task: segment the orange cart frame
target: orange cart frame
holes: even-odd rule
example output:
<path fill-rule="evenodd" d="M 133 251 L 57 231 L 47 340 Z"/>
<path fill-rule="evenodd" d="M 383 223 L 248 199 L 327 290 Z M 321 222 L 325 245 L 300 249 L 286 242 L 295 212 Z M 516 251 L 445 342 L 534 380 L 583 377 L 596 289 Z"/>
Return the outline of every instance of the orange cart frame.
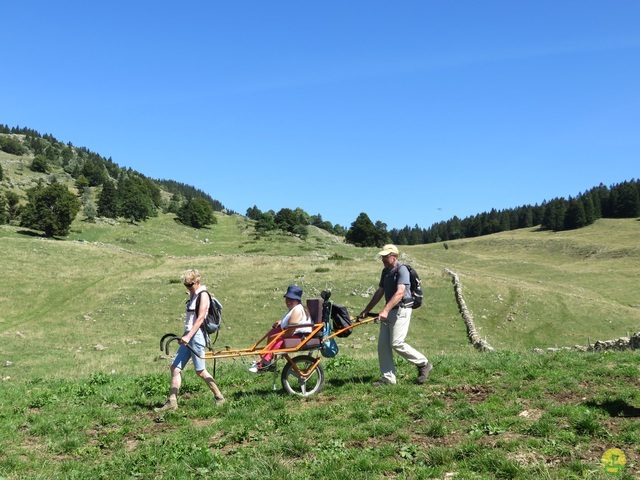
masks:
<path fill-rule="evenodd" d="M 322 291 L 322 299 L 307 299 L 307 306 L 314 321 L 311 332 L 301 337 L 294 337 L 288 336 L 289 330 L 299 328 L 298 325 L 291 326 L 271 338 L 266 334 L 251 346 L 247 348 L 233 349 L 227 348 L 220 350 L 208 349 L 200 359 L 217 361 L 223 359 L 257 355 L 260 356 L 269 353 L 274 355 L 274 366 L 280 356 L 286 360 L 285 365 L 281 373 L 281 382 L 284 389 L 287 393 L 305 397 L 319 393 L 324 385 L 325 375 L 321 363 L 322 358 L 321 351 L 323 343 L 340 336 L 346 331 L 365 324 L 377 321 L 377 314 L 371 314 L 368 318 L 351 317 L 351 325 L 334 331 L 326 326 L 331 326 L 331 314 L 332 304 L 329 300 L 331 291 Z M 169 345 L 174 341 L 180 341 L 181 337 L 174 334 L 165 334 L 160 341 L 160 349 L 169 355 Z M 271 349 L 273 345 L 284 337 L 283 347 L 276 349 Z M 197 354 L 190 346 L 186 345 L 196 356 Z"/>

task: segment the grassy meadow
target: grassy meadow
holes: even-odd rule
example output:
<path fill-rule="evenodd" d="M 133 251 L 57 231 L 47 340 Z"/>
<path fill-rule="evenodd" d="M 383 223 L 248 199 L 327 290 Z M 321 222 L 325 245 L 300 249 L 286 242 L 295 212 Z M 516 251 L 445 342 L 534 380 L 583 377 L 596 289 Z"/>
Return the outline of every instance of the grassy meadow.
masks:
<path fill-rule="evenodd" d="M 414 385 L 415 369 L 399 361 L 400 385 L 379 390 L 369 385 L 377 378 L 376 325 L 357 327 L 349 338 L 339 339 L 340 355 L 324 362 L 328 382 L 320 394 L 307 400 L 286 396 L 274 375 L 253 376 L 245 371 L 252 358 L 229 360 L 216 364 L 216 377 L 229 402 L 218 409 L 190 366 L 185 375 L 179 411 L 160 416 L 152 409 L 163 402 L 168 389 L 170 360 L 158 347 L 163 333 L 181 333 L 186 295 L 178 277 L 187 267 L 200 269 L 205 283 L 224 305 L 224 327 L 216 346 L 247 347 L 284 313 L 283 294 L 289 284 L 299 284 L 309 299 L 330 288 L 333 300 L 357 315 L 376 287 L 381 266 L 374 249 L 359 249 L 312 227 L 306 240 L 283 234 L 256 235 L 246 218 L 219 214 L 217 225 L 201 230 L 186 228 L 165 214 L 140 224 L 77 221 L 66 240 L 46 240 L 18 226 L 0 226 L 0 305 L 0 478 L 452 478 L 612 478 L 601 464 L 602 453 L 615 446 L 627 454 L 626 468 L 614 474 L 618 478 L 636 478 L 640 451 L 638 352 L 566 352 L 532 353 L 533 348 L 560 347 L 612 339 L 640 330 L 640 252 L 638 219 L 603 220 L 578 231 L 553 233 L 529 229 L 466 240 L 401 248 L 401 259 L 417 267 L 426 290 L 425 306 L 415 311 L 408 342 L 425 353 L 436 366 L 426 386 Z M 479 332 L 497 350 L 493 354 L 478 353 L 469 345 L 445 267 L 458 273 Z"/>

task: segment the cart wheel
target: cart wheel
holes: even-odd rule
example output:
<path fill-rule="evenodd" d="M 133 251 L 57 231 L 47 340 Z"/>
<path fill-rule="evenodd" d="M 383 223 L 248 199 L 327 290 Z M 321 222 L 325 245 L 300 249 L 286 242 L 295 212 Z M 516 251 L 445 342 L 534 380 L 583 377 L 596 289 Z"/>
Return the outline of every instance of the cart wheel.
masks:
<path fill-rule="evenodd" d="M 316 368 L 308 376 L 304 376 L 308 371 L 317 361 L 314 357 L 307 355 L 302 355 L 291 359 L 296 368 L 288 361 L 283 369 L 281 376 L 282 384 L 285 390 L 290 394 L 306 397 L 318 393 L 322 389 L 324 382 L 324 373 L 322 365 L 318 364 Z"/>

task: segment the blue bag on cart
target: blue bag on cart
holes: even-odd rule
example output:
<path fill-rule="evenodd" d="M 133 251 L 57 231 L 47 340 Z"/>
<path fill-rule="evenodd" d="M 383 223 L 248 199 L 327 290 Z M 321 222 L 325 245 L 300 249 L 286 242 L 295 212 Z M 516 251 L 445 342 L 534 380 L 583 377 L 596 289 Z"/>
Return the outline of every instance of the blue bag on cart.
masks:
<path fill-rule="evenodd" d="M 331 358 L 335 357 L 338 353 L 339 348 L 337 343 L 333 337 L 327 340 L 323 340 L 321 348 L 321 353 L 323 357 L 327 358 Z M 332 332 L 332 327 L 331 322 L 326 321 L 323 330 L 323 339 L 326 339 Z"/>

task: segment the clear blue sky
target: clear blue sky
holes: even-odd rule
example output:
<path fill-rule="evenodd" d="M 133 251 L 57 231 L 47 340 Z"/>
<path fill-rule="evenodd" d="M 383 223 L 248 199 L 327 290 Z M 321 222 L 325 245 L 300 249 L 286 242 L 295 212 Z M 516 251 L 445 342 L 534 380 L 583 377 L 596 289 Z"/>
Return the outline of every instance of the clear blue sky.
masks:
<path fill-rule="evenodd" d="M 427 229 L 434 222 L 575 195 L 601 183 L 611 185 L 640 176 L 640 1 L 562 1 L 429 0 L 392 2 L 388 0 L 122 1 L 2 1 L 0 36 L 0 123 L 30 127 L 92 151 L 153 178 L 170 179 L 193 185 L 242 215 L 254 204 L 264 211 L 298 207 L 348 228 L 362 211 L 393 228 L 418 225 Z"/>

